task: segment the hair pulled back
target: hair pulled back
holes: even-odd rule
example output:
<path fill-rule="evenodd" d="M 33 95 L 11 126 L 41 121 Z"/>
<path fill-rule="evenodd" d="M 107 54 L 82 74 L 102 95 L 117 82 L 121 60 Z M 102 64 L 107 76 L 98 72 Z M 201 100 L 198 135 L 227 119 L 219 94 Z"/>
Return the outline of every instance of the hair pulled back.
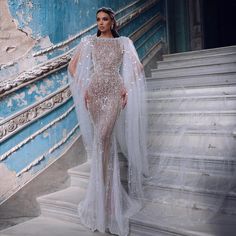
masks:
<path fill-rule="evenodd" d="M 113 27 L 111 27 L 111 32 L 114 38 L 120 37 L 119 32 L 118 34 L 118 30 L 117 23 L 115 17 L 115 12 L 110 8 L 106 7 L 102 7 L 98 9 L 96 13 L 96 16 L 99 12 L 103 12 L 107 14 L 108 14 L 113 22 Z M 101 34 L 101 32 L 98 28 L 97 34 L 98 38 Z"/>

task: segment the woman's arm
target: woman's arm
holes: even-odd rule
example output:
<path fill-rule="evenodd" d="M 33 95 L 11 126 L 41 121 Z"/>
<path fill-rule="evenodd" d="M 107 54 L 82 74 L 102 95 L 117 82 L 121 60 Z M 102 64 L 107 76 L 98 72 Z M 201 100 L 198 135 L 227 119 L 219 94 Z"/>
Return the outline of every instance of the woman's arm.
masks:
<path fill-rule="evenodd" d="M 80 54 L 79 53 L 79 49 L 77 52 L 72 58 L 69 63 L 68 68 L 69 72 L 73 78 L 75 75 L 77 63 L 79 59 Z"/>
<path fill-rule="evenodd" d="M 129 49 L 128 54 L 131 61 L 133 65 L 137 72 L 136 76 L 138 77 L 143 76 L 144 76 L 144 68 L 140 60 L 137 52 L 135 47 L 134 46 L 133 42 L 129 37 L 128 39 L 129 45 Z"/>
<path fill-rule="evenodd" d="M 124 109 L 128 101 L 128 92 L 124 85 L 123 86 L 121 90 L 121 91 L 120 95 L 121 93 L 122 103 L 122 108 Z"/>

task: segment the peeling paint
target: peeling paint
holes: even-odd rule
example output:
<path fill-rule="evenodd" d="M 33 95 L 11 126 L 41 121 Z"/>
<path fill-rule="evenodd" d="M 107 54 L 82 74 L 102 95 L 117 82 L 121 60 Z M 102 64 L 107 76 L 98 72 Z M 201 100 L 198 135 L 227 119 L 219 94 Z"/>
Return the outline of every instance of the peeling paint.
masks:
<path fill-rule="evenodd" d="M 8 7 L 8 1 L 6 0 L 1 0 L 0 3 L 1 14 L 0 17 L 0 26 L 1 30 L 0 33 L 0 55 L 1 53 L 0 61 L 0 65 L 8 64 L 9 62 L 16 61 L 24 55 L 32 48 L 36 41 L 32 39 L 29 35 L 28 31 L 26 35 L 22 30 L 17 29 L 17 24 L 16 20 L 13 20 L 10 14 Z"/>
<path fill-rule="evenodd" d="M 65 75 L 63 76 L 63 80 L 61 80 L 60 84 L 61 82 L 61 86 L 65 86 L 68 82 L 68 77 L 69 76 Z"/>
<path fill-rule="evenodd" d="M 43 98 L 43 96 L 37 95 L 35 97 L 35 101 L 38 102 L 42 100 Z"/>
<path fill-rule="evenodd" d="M 49 36 L 45 36 L 45 37 L 40 38 L 38 41 L 41 49 L 45 49 L 53 45 L 51 41 L 50 40 Z"/>
<path fill-rule="evenodd" d="M 0 5 L 1 12 L 0 19 L 0 56 L 1 54 L 0 63 L 0 76 L 1 80 L 8 80 L 15 77 L 19 74 L 32 68 L 32 67 L 44 62 L 48 59 L 47 56 L 43 55 L 39 56 L 36 59 L 33 55 L 33 51 L 39 48 L 44 48 L 52 45 L 48 36 L 40 37 L 36 40 L 32 33 L 32 29 L 30 24 L 33 19 L 33 14 L 38 4 L 35 4 L 31 1 L 0 0 Z"/>
<path fill-rule="evenodd" d="M 49 132 L 47 131 L 46 130 L 43 134 L 43 138 L 47 138 L 49 136 Z"/>
<path fill-rule="evenodd" d="M 53 81 L 49 80 L 50 79 L 45 79 L 45 84 L 46 82 L 47 87 L 51 87 L 53 85 Z M 64 80 L 67 80 L 67 75 L 65 79 L 65 77 L 63 77 L 63 82 L 62 80 L 61 84 L 65 82 Z M 64 84 L 62 85 L 64 85 L 68 84 L 66 83 Z"/>
<path fill-rule="evenodd" d="M 52 80 L 46 79 L 42 82 L 45 82 L 41 84 L 40 85 L 39 87 L 34 84 L 31 85 L 28 91 L 28 95 L 30 95 L 34 93 L 38 94 L 37 95 L 41 94 L 42 96 L 37 96 L 36 100 L 43 98 L 43 94 L 44 95 L 50 94 L 49 93 L 49 88 L 52 87 L 53 87 L 54 83 Z M 64 83 L 59 83 L 62 84 L 64 85 Z"/>
<path fill-rule="evenodd" d="M 4 99 L 0 101 L 0 117 L 8 118 L 7 117 L 7 116 L 12 115 L 17 112 L 26 107 L 31 105 L 36 102 L 40 101 L 48 95 L 55 92 L 56 91 L 63 86 L 63 87 L 67 85 L 68 81 L 66 74 L 66 68 L 61 69 L 58 73 L 50 75 L 47 77 L 26 86 L 11 94 Z M 28 102 L 26 103 L 22 103 L 24 102 L 18 103 L 21 105 L 19 106 L 18 106 L 15 98 L 16 94 L 22 94 L 20 93 L 25 93 L 25 95 L 24 100 Z M 10 109 L 6 109 L 6 107 L 10 107 Z"/>
<path fill-rule="evenodd" d="M 39 93 L 38 87 L 34 84 L 31 84 L 30 88 L 29 88 L 28 93 L 30 96 L 33 92 L 38 93 Z"/>
<path fill-rule="evenodd" d="M 12 107 L 12 99 L 9 99 L 7 102 L 7 107 Z"/>
<path fill-rule="evenodd" d="M 62 137 L 65 138 L 67 135 L 67 129 L 63 129 L 63 133 Z"/>
<path fill-rule="evenodd" d="M 43 84 L 41 84 L 39 88 L 39 90 L 42 95 L 46 95 L 48 92 L 48 87 Z"/>
<path fill-rule="evenodd" d="M 15 51 L 16 49 L 16 47 L 14 46 L 7 46 L 5 50 L 7 53 L 10 53 Z"/>
<path fill-rule="evenodd" d="M 23 93 L 18 93 L 20 94 L 16 93 L 13 98 L 12 96 L 11 99 L 9 99 L 7 103 L 7 107 L 12 107 L 13 105 L 13 104 L 18 106 L 19 107 L 23 107 L 21 106 L 27 105 L 27 100 L 25 100 L 25 92 L 21 92 Z"/>

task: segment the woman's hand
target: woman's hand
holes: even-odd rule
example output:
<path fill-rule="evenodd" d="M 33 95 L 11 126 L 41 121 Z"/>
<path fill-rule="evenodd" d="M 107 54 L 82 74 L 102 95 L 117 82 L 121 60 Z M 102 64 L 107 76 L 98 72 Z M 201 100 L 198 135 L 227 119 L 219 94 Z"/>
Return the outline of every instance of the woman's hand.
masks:
<path fill-rule="evenodd" d="M 121 91 L 122 105 L 122 109 L 124 109 L 127 103 L 128 99 L 128 93 L 125 87 L 123 87 Z"/>
<path fill-rule="evenodd" d="M 88 90 L 86 90 L 85 93 L 84 97 L 85 105 L 85 106 L 88 111 L 88 107 L 89 97 Z"/>

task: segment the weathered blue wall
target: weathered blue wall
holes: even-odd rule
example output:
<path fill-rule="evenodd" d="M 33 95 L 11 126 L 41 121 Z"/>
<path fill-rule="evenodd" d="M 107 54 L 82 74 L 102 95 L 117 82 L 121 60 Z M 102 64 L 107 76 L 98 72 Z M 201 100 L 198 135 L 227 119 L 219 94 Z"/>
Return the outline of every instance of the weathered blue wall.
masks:
<path fill-rule="evenodd" d="M 125 0 L 121 1 L 108 1 L 96 0 L 98 1 L 72 0 L 63 1 L 53 0 L 49 1 L 43 0 L 22 0 L 18 1 L 14 0 L 8 0 L 9 10 L 20 30 L 27 33 L 32 38 L 37 39 L 29 54 L 32 55 L 51 45 L 54 45 L 60 43 L 96 23 L 96 18 L 95 14 L 98 8 L 102 6 L 111 6 L 116 12 L 121 9 L 131 4 L 133 4 L 128 8 L 120 12 L 115 16 L 118 20 L 123 16 L 128 14 L 133 10 L 138 8 L 151 1 L 142 0 L 138 1 Z M 159 0 L 151 9 L 141 14 L 119 31 L 121 35 L 127 36 L 139 27 L 143 25 L 146 21 L 159 12 L 165 17 L 165 0 Z M 47 53 L 41 54 L 41 57 L 32 57 L 27 64 L 35 65 L 40 64 L 47 59 L 53 58 L 63 53 L 80 42 L 80 36 L 76 39 L 69 43 L 64 47 L 60 47 L 56 50 L 51 51 Z M 22 68 L 21 63 L 16 63 L 7 69 L 3 68 L 0 71 L 0 77 L 7 77 L 21 72 Z M 144 49 L 137 48 L 141 59 L 146 54 L 152 45 L 150 42 L 142 46 L 146 48 Z M 160 29 L 158 37 L 157 38 L 166 41 L 165 22 L 161 22 L 165 29 L 162 34 Z M 93 34 L 96 32 L 96 28 L 92 28 L 87 34 Z M 154 45 L 157 40 L 153 40 Z M 155 25 L 154 30 L 158 27 Z"/>
<path fill-rule="evenodd" d="M 1 136 L 3 133 L 3 123 L 11 119 L 18 116 L 24 111 L 47 98 L 52 94 L 57 92 L 67 86 L 68 82 L 67 73 L 67 67 L 64 68 L 45 76 L 22 87 L 0 99 L 0 157 L 4 157 L 0 163 L 0 172 L 3 167 L 8 169 L 9 173 L 14 173 L 15 182 L 15 186 L 9 186 L 8 192 L 20 185 L 22 176 L 27 173 L 29 178 L 33 178 L 34 174 L 46 167 L 53 159 L 58 158 L 63 151 L 79 134 L 79 129 L 75 112 L 73 108 L 73 101 L 71 97 L 56 108 L 50 110 L 41 117 L 28 124 L 18 131 L 2 141 Z M 31 29 L 32 33 L 31 37 L 37 39 L 39 43 L 35 45 L 29 53 L 32 54 L 44 49 L 40 43 L 40 39 L 48 36 L 53 45 L 60 43 L 90 26 L 96 23 L 96 19 L 95 14 L 98 7 L 105 6 L 111 7 L 116 11 L 126 6 L 131 3 L 136 2 L 135 4 L 116 15 L 117 20 L 144 5 L 149 1 L 142 0 L 138 1 L 124 0 L 114 1 L 108 0 L 104 1 L 70 0 L 22 0 L 18 1 L 14 0 L 9 0 L 8 3 L 12 17 L 18 21 L 18 27 L 24 31 L 27 27 Z M 140 58 L 143 58 L 153 46 L 160 40 L 166 41 L 166 29 L 164 21 L 160 21 L 152 28 L 135 41 L 135 45 L 138 51 Z M 121 35 L 128 36 L 143 25 L 147 21 L 159 13 L 165 18 L 165 9 L 164 0 L 160 0 L 152 7 L 132 20 L 119 31 Z M 80 41 L 81 37 L 77 37 L 79 38 L 68 43 L 63 47 L 59 47 L 43 54 L 43 62 L 47 62 L 50 59 L 54 60 L 56 56 L 59 56 L 75 46 Z M 8 196 L 0 191 L 0 202 Z M 96 32 L 96 28 L 92 28 L 87 34 L 92 34 Z M 40 129 L 46 129 L 38 135 L 37 133 Z M 50 148 L 57 146 L 54 151 L 50 152 Z M 33 63 L 40 64 L 42 61 L 40 60 Z M 20 176 L 16 176 L 23 170 L 25 170 Z M 46 128 L 49 123 L 53 123 L 50 127 Z M 66 141 L 59 145 L 62 140 Z M 64 117 L 57 121 L 59 117 Z"/>
<path fill-rule="evenodd" d="M 59 88 L 64 86 L 68 84 L 67 77 L 67 73 L 66 69 L 64 69 L 52 74 L 41 80 L 37 81 L 14 92 L 4 98 L 0 103 L 0 117 L 5 118 L 16 113 L 32 104 L 41 100 L 55 91 Z"/>
<path fill-rule="evenodd" d="M 67 39 L 68 36 L 76 34 L 79 31 L 88 27 L 96 22 L 96 12 L 99 7 L 104 6 L 111 6 L 115 12 L 116 11 L 121 8 L 134 1 L 130 0 L 120 0 L 116 1 L 106 0 L 101 1 L 75 0 L 49 0 L 51 1 L 45 0 L 18 0 L 9 0 L 10 11 L 13 17 L 18 20 L 20 29 L 24 29 L 25 25 L 32 29 L 32 37 L 39 38 L 49 36 L 51 42 L 55 44 Z"/>

